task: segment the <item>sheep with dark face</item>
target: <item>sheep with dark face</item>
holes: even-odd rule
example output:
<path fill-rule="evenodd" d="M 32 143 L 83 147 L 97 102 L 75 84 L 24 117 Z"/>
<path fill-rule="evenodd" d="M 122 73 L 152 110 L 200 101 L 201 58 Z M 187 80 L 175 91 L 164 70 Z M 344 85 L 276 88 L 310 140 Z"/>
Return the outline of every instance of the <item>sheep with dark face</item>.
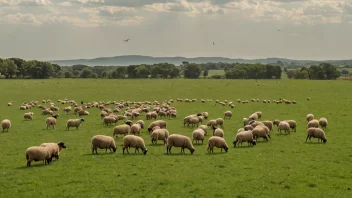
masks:
<path fill-rule="evenodd" d="M 80 119 L 70 119 L 68 120 L 66 125 L 66 129 L 69 130 L 70 127 L 76 127 L 76 129 L 78 129 L 80 125 L 84 122 L 86 121 L 82 118 L 78 118 Z"/>
<path fill-rule="evenodd" d="M 314 138 L 318 138 L 318 143 L 321 139 L 322 142 L 326 143 L 327 141 L 325 134 L 325 133 L 322 129 L 318 128 L 317 128 L 311 127 L 313 128 L 309 128 L 307 132 L 308 134 L 307 133 L 306 143 L 309 138 L 310 142 L 312 137 Z"/>

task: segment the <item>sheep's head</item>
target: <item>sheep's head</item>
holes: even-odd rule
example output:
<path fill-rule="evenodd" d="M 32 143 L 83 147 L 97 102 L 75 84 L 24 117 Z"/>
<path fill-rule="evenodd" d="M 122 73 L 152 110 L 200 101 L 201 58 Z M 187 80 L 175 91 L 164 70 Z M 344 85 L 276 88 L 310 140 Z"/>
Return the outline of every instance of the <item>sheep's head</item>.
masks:
<path fill-rule="evenodd" d="M 324 139 L 323 142 L 326 143 L 327 141 L 327 139 Z"/>
<path fill-rule="evenodd" d="M 253 140 L 252 143 L 252 145 L 256 145 L 256 140 Z"/>
<path fill-rule="evenodd" d="M 130 126 L 134 123 L 133 122 L 129 120 L 125 121 L 125 125 L 126 124 Z"/>
<path fill-rule="evenodd" d="M 143 150 L 143 154 L 146 155 L 148 150 L 147 149 L 147 148 Z"/>
<path fill-rule="evenodd" d="M 118 148 L 113 148 L 113 152 L 115 153 L 117 149 Z"/>
<path fill-rule="evenodd" d="M 191 154 L 193 154 L 195 150 L 196 149 L 192 148 L 190 150 Z"/>
<path fill-rule="evenodd" d="M 228 147 L 224 147 L 225 152 L 228 152 Z"/>
<path fill-rule="evenodd" d="M 62 148 L 66 148 L 65 143 L 64 142 L 60 142 L 59 141 L 58 146 Z"/>
<path fill-rule="evenodd" d="M 233 141 L 234 148 L 235 146 L 236 148 L 237 141 Z"/>
<path fill-rule="evenodd" d="M 85 121 L 82 117 L 80 120 L 81 122 L 85 122 Z"/>

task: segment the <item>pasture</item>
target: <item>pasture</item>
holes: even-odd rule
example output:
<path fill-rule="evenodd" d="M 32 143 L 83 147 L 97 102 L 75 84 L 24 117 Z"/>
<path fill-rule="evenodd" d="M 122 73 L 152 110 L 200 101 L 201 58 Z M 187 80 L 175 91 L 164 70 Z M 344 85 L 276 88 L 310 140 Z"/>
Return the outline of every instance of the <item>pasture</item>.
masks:
<path fill-rule="evenodd" d="M 176 197 L 352 197 L 352 171 L 351 116 L 352 102 L 351 83 L 347 81 L 270 80 L 157 80 L 53 79 L 55 80 L 0 80 L 0 120 L 10 119 L 13 127 L 7 132 L 0 132 L 0 197 L 6 197 Z M 67 105 L 58 104 L 57 100 L 65 98 L 75 100 L 79 105 L 81 100 L 85 102 L 100 101 L 160 101 L 173 99 L 177 112 L 177 119 L 166 119 L 168 132 L 190 136 L 195 128 L 183 127 L 183 118 L 188 115 L 205 111 L 209 112 L 209 119 L 221 118 L 226 110 L 231 110 L 234 116 L 224 124 L 225 139 L 229 147 L 228 153 L 220 153 L 220 149 L 215 148 L 213 154 L 207 153 L 207 141 L 212 133 L 209 129 L 203 145 L 194 144 L 195 150 L 193 155 L 186 149 L 186 154 L 180 154 L 180 148 L 172 147 L 171 154 L 167 155 L 165 146 L 159 140 L 157 145 L 152 145 L 146 127 L 141 134 L 149 151 L 146 155 L 135 153 L 130 148 L 130 154 L 122 154 L 122 135 L 116 140 L 117 150 L 114 154 L 99 150 L 97 156 L 91 153 L 91 137 L 98 134 L 112 135 L 114 126 L 103 127 L 99 108 L 88 109 L 90 115 L 83 117 L 86 121 L 77 129 L 65 130 L 66 121 L 70 118 L 78 118 L 72 112 L 67 115 L 61 110 Z M 292 119 L 297 121 L 297 131 L 287 135 L 279 135 L 275 126 L 268 142 L 263 142 L 261 138 L 255 147 L 247 147 L 247 142 L 237 149 L 232 145 L 238 129 L 243 127 L 242 119 L 257 111 L 263 111 L 262 120 Z M 67 148 L 61 152 L 59 160 L 54 159 L 50 165 L 45 165 L 41 162 L 32 162 L 32 167 L 26 168 L 25 152 L 28 147 L 47 142 L 59 142 L 64 141 Z M 19 106 L 25 101 L 37 100 L 39 105 L 43 99 L 51 99 L 60 108 L 58 122 L 55 129 L 46 129 L 45 120 L 48 116 L 41 115 L 41 110 L 36 107 L 29 110 L 19 110 Z M 309 113 L 313 113 L 317 119 L 327 117 L 329 124 L 326 130 L 327 144 L 317 143 L 317 139 L 312 138 L 312 143 L 306 143 L 307 130 L 305 117 Z M 251 98 L 272 100 L 283 98 L 297 101 L 297 104 L 268 104 L 253 102 L 237 104 L 236 99 L 246 100 Z M 236 105 L 233 110 L 228 106 L 215 105 L 215 99 L 233 101 Z M 176 102 L 177 98 L 195 98 L 199 100 L 194 103 Z M 34 120 L 24 121 L 23 114 L 30 111 L 34 112 Z M 144 112 L 138 119 L 144 119 L 147 126 L 154 120 L 145 120 Z M 213 102 L 200 103 L 200 99 L 212 99 Z M 12 107 L 6 106 L 9 101 L 15 101 Z"/>

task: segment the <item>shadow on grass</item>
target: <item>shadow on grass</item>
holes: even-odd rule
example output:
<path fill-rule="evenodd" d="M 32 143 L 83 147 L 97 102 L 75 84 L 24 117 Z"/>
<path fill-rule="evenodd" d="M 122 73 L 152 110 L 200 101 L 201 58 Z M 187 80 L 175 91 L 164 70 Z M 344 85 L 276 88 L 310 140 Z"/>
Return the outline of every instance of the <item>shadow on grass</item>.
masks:
<path fill-rule="evenodd" d="M 27 167 L 25 162 L 24 165 L 19 167 L 14 168 L 14 169 L 21 170 L 22 170 L 34 167 L 41 167 L 48 166 L 48 164 L 39 163 L 38 161 L 38 163 L 34 163 L 32 162 L 30 167 Z M 49 165 L 49 166 L 52 165 L 52 161 Z"/>
<path fill-rule="evenodd" d="M 324 143 L 315 141 L 315 142 L 310 142 L 308 141 L 308 142 L 306 142 L 304 141 L 305 144 L 321 145 L 320 144 L 324 144 Z M 325 144 L 326 144 L 326 143 Z"/>
<path fill-rule="evenodd" d="M 275 133 L 275 136 L 286 136 L 291 134 L 285 133 L 280 133 L 282 134 L 278 133 Z"/>
<path fill-rule="evenodd" d="M 238 146 L 234 147 L 231 147 L 231 149 L 250 149 L 256 147 L 254 146 Z"/>
<path fill-rule="evenodd" d="M 149 146 L 156 147 L 165 146 L 167 145 L 161 144 L 154 144 L 150 143 L 150 144 L 147 145 Z"/>
<path fill-rule="evenodd" d="M 117 150 L 115 153 L 111 152 L 112 153 L 108 152 L 107 153 L 103 152 L 98 152 L 98 154 L 94 153 L 95 154 L 90 153 L 82 154 L 82 156 L 95 156 L 108 155 L 112 155 L 117 153 Z"/>
<path fill-rule="evenodd" d="M 227 154 L 227 153 L 223 151 L 224 152 L 218 151 L 219 152 L 214 151 L 214 153 L 207 152 L 206 155 L 216 155 Z"/>
<path fill-rule="evenodd" d="M 164 156 L 193 156 L 194 154 L 189 153 L 191 152 L 186 153 L 188 152 L 185 153 L 176 152 L 172 153 L 164 153 Z"/>

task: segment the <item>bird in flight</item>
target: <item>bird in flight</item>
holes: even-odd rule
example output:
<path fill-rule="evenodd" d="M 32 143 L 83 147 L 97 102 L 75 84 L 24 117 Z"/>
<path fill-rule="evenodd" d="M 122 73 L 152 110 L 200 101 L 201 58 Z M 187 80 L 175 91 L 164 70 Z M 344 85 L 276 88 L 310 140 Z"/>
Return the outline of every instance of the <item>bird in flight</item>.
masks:
<path fill-rule="evenodd" d="M 127 40 L 123 40 L 126 42 L 127 42 L 131 39 L 125 39 Z"/>
<path fill-rule="evenodd" d="M 282 30 L 277 30 L 280 31 Z"/>
<path fill-rule="evenodd" d="M 215 45 L 214 41 L 213 44 L 214 45 Z"/>

